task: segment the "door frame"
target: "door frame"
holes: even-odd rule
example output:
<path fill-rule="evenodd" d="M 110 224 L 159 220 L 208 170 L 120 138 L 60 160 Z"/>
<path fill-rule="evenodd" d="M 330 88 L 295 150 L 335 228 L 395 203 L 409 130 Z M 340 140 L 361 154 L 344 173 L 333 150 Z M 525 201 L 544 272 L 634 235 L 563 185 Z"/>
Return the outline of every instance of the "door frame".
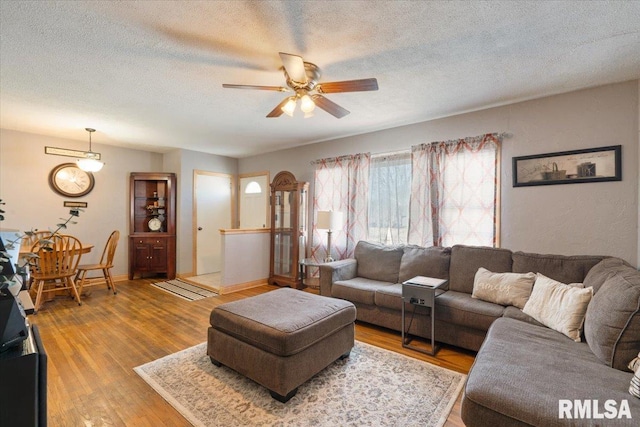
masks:
<path fill-rule="evenodd" d="M 236 207 L 238 202 L 237 199 L 237 185 L 235 175 L 224 173 L 214 172 L 197 169 L 193 169 L 192 199 L 192 233 L 193 237 L 192 256 L 192 270 L 194 275 L 197 275 L 197 241 L 198 237 L 197 212 L 197 179 L 199 175 L 225 177 L 230 179 L 230 198 L 231 228 L 237 228 L 237 220 Z"/>

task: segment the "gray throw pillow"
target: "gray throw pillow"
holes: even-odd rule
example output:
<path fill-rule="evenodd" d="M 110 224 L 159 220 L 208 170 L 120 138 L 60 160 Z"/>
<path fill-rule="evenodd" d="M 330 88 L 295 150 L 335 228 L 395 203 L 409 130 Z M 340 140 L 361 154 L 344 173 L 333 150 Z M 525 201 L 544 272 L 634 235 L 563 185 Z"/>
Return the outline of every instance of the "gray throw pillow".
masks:
<path fill-rule="evenodd" d="M 588 344 L 593 353 L 607 365 L 620 370 L 628 370 L 627 365 L 640 351 L 640 272 L 631 267 L 627 267 L 623 269 L 615 268 L 615 273 L 606 280 L 594 296 L 587 310 L 585 318 L 584 332 Z"/>

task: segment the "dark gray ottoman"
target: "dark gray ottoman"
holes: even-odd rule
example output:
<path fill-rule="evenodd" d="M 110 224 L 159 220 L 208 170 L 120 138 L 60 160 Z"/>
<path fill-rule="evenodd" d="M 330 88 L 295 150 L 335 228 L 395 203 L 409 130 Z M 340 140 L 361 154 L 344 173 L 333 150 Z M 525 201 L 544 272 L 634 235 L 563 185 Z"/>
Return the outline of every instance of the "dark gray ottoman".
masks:
<path fill-rule="evenodd" d="M 207 353 L 216 366 L 223 364 L 269 389 L 271 396 L 284 403 L 295 395 L 299 386 L 336 360 L 348 356 L 354 344 L 354 323 L 356 316 L 355 306 L 348 301 L 326 297 L 288 288 L 283 288 L 271 292 L 218 306 L 211 311 Z"/>

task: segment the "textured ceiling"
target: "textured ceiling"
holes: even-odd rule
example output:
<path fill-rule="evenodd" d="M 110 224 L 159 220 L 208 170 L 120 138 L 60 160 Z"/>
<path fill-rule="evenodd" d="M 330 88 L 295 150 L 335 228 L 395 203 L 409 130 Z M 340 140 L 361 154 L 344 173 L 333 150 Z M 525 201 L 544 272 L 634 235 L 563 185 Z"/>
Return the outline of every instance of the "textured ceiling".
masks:
<path fill-rule="evenodd" d="M 93 142 L 164 152 L 176 147 L 238 157 L 402 125 L 513 102 L 605 84 L 640 78 L 640 1 L 541 2 L 335 1 L 0 1 L 0 127 L 82 141 L 88 140 L 84 127 L 96 127 Z M 319 109 L 312 118 L 295 117 L 264 118 L 287 95 L 277 92 L 224 89 L 222 83 L 281 86 L 285 83 L 278 51 L 296 54 L 322 68 L 321 82 L 377 77 L 380 91 L 325 95 L 352 113 L 339 120 Z"/>

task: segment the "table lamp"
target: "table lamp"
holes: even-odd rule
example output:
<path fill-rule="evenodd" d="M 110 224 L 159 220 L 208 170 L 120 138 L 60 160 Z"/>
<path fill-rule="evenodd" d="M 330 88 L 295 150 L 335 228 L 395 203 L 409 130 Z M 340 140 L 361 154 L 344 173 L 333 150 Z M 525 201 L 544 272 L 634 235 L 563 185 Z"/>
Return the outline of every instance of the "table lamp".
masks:
<path fill-rule="evenodd" d="M 330 262 L 334 261 L 331 255 L 331 236 L 333 230 L 339 230 L 342 226 L 342 213 L 334 211 L 318 211 L 317 220 L 317 229 L 327 230 L 327 255 L 324 261 L 326 262 Z"/>

